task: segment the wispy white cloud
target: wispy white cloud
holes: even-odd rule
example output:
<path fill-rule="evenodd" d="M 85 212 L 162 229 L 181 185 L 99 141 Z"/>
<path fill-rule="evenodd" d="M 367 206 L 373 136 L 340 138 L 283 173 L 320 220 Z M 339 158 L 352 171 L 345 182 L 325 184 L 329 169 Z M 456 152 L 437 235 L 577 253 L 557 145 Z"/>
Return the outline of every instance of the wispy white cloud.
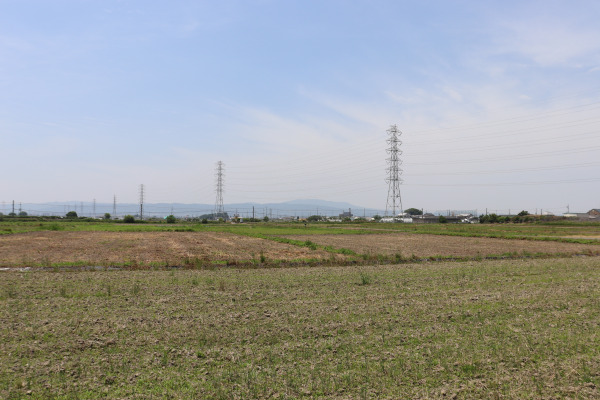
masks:
<path fill-rule="evenodd" d="M 575 21 L 556 15 L 551 16 L 544 15 L 509 21 L 500 22 L 500 29 L 495 36 L 498 47 L 494 50 L 499 54 L 514 54 L 531 60 L 542 67 L 557 66 L 569 66 L 574 67 L 599 60 L 600 46 L 600 26 L 593 27 L 588 24 L 581 26 Z"/>

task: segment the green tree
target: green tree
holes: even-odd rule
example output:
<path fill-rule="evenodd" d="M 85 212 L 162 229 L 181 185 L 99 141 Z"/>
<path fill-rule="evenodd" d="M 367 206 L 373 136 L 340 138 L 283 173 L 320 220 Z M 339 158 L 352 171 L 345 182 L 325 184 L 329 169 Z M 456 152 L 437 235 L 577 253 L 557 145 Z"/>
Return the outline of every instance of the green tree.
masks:
<path fill-rule="evenodd" d="M 308 217 L 307 216 L 307 221 L 314 222 L 321 221 L 323 218 L 319 215 L 312 215 Z"/>
<path fill-rule="evenodd" d="M 410 215 L 422 215 L 423 213 L 422 211 L 416 208 L 408 208 L 410 209 L 406 209 L 405 212 L 406 213 Z"/>
<path fill-rule="evenodd" d="M 28 215 L 28 213 L 26 211 L 22 211 L 17 214 L 21 217 L 29 216 Z"/>
<path fill-rule="evenodd" d="M 519 215 L 517 216 L 525 216 L 530 215 L 528 211 L 524 210 L 523 210 L 517 214 Z"/>
<path fill-rule="evenodd" d="M 123 222 L 128 223 L 134 223 L 135 221 L 135 220 L 134 216 L 130 215 L 125 215 L 123 219 Z"/>
<path fill-rule="evenodd" d="M 263 219 L 264 222 L 268 222 L 269 221 L 269 217 L 267 216 L 266 215 Z"/>
<path fill-rule="evenodd" d="M 105 213 L 104 215 L 104 219 L 106 220 L 110 220 L 111 218 L 111 214 L 109 213 Z"/>
<path fill-rule="evenodd" d="M 67 211 L 66 217 L 69 218 L 77 218 L 78 216 L 76 212 L 77 211 L 69 211 L 68 213 Z"/>
<path fill-rule="evenodd" d="M 170 215 L 166 217 L 166 222 L 169 223 L 175 223 L 176 221 L 176 217 L 174 215 Z"/>
<path fill-rule="evenodd" d="M 383 218 L 381 216 L 377 214 L 377 215 L 374 216 L 373 219 L 378 222 Z"/>
<path fill-rule="evenodd" d="M 439 216 L 438 221 L 440 223 L 447 223 L 447 218 L 443 216 Z"/>

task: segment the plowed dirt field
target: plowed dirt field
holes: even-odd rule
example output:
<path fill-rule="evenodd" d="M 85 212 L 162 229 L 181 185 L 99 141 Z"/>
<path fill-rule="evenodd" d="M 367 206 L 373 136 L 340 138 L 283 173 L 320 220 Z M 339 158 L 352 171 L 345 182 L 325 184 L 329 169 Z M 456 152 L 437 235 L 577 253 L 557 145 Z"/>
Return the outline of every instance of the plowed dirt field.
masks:
<path fill-rule="evenodd" d="M 198 259 L 208 261 L 249 261 L 260 258 L 261 253 L 267 260 L 323 259 L 332 257 L 330 253 L 261 239 L 218 232 L 35 232 L 0 236 L 0 266 L 8 267 L 12 266 L 51 265 L 55 263 L 82 263 L 88 265 L 99 265 L 122 264 L 126 262 L 133 262 L 141 264 L 164 263 L 175 265 L 187 259 Z M 345 256 L 336 255 L 339 259 Z"/>
<path fill-rule="evenodd" d="M 382 254 L 389 255 L 400 254 L 405 257 L 414 255 L 418 257 L 446 256 L 455 257 L 473 257 L 518 252 L 557 254 L 600 254 L 600 246 L 572 243 L 560 243 L 562 242 L 487 238 L 416 234 L 394 233 L 396 234 L 380 234 L 322 235 L 295 235 L 286 237 L 297 240 L 309 240 L 320 245 L 349 249 L 362 254 Z"/>

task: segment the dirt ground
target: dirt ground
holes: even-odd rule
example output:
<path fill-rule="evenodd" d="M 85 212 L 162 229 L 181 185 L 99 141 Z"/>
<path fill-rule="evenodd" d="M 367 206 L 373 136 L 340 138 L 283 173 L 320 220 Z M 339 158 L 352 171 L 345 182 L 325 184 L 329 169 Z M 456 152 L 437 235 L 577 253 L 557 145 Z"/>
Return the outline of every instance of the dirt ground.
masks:
<path fill-rule="evenodd" d="M 99 265 L 122 264 L 128 262 L 147 264 L 155 262 L 173 264 L 196 258 L 208 261 L 248 261 L 260 258 L 261 252 L 267 260 L 282 260 L 331 258 L 329 253 L 261 239 L 218 232 L 35 232 L 0 236 L 0 266 L 7 267 L 13 266 L 48 265 L 55 263 L 84 263 L 90 265 Z"/>
<path fill-rule="evenodd" d="M 299 235 L 287 237 L 297 240 L 309 240 L 320 245 L 327 245 L 339 248 L 347 248 L 358 253 L 394 255 L 398 253 L 405 257 L 414 255 L 418 257 L 445 256 L 462 257 L 470 257 L 496 255 L 512 252 L 546 253 L 551 254 L 561 253 L 568 254 L 600 254 L 600 246 L 571 243 L 547 242 L 542 241 L 468 237 L 416 234 L 395 233 L 394 234 L 342 235 Z"/>

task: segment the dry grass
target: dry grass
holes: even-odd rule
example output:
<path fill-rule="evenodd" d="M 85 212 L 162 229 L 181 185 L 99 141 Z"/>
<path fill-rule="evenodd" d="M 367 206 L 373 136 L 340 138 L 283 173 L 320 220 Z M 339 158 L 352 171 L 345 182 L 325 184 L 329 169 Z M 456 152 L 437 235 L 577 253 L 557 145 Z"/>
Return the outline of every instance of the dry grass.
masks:
<path fill-rule="evenodd" d="M 406 264 L 401 266 L 304 268 L 244 270 L 231 269 L 217 270 L 54 272 L 2 272 L 0 282 L 0 398 L 109 398 L 113 399 L 186 398 L 332 398 L 336 399 L 457 398 L 600 398 L 600 257 L 582 257 L 569 259 Z"/>

